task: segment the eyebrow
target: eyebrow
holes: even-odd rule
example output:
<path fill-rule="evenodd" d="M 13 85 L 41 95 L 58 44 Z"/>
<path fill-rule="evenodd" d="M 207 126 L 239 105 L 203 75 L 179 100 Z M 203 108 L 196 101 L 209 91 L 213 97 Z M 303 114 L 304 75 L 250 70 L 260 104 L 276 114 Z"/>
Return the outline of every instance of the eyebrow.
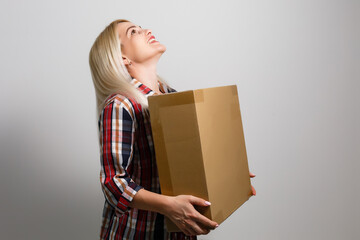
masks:
<path fill-rule="evenodd" d="M 127 36 L 129 28 L 130 29 L 136 27 L 135 25 L 131 26 L 126 30 L 126 36 Z M 140 26 L 139 26 L 140 28 L 142 27 Z"/>

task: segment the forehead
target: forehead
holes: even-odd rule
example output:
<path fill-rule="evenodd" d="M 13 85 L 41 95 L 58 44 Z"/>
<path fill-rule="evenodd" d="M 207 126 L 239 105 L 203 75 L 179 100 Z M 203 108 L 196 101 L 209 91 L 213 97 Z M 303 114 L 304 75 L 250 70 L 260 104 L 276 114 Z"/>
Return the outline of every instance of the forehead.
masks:
<path fill-rule="evenodd" d="M 126 32 L 128 28 L 135 25 L 136 27 L 137 25 L 131 22 L 121 22 L 117 24 L 117 32 L 118 32 L 120 37 L 124 37 L 126 36 Z"/>

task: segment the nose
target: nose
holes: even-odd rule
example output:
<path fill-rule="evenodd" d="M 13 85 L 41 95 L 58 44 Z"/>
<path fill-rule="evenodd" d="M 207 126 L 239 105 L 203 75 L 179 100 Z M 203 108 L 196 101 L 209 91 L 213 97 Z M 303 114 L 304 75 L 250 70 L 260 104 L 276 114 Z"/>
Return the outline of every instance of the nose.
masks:
<path fill-rule="evenodd" d="M 146 29 L 146 35 L 151 35 L 152 31 L 151 29 Z"/>

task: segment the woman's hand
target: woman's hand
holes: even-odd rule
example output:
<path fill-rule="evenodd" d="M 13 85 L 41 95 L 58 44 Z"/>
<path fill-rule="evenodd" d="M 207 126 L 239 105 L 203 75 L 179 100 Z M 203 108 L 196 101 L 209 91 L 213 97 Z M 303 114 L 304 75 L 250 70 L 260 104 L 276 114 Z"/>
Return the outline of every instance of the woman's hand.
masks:
<path fill-rule="evenodd" d="M 252 192 L 254 196 L 256 196 L 256 192 L 255 188 L 251 185 L 252 189 Z M 255 177 L 256 175 L 250 172 L 249 173 L 251 178 Z"/>
<path fill-rule="evenodd" d="M 190 195 L 179 195 L 177 196 L 170 197 L 170 204 L 165 214 L 168 218 L 178 226 L 186 235 L 191 236 L 204 234 L 208 234 L 211 230 L 215 229 L 218 225 L 217 223 L 209 219 L 201 214 L 195 209 L 193 205 L 197 205 L 206 207 L 211 204 L 206 204 L 206 200 Z"/>

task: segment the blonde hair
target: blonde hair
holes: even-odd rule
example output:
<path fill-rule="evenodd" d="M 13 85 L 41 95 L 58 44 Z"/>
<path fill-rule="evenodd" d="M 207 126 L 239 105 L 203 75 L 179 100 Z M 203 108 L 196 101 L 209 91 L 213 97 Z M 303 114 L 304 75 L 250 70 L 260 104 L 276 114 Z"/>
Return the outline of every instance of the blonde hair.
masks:
<path fill-rule="evenodd" d="M 89 57 L 89 62 L 91 73 L 96 95 L 97 117 L 105 106 L 105 102 L 108 97 L 114 93 L 118 93 L 133 99 L 140 104 L 144 108 L 148 108 L 148 102 L 146 96 L 138 90 L 130 83 L 132 78 L 122 60 L 121 43 L 119 36 L 116 30 L 117 23 L 128 22 L 130 21 L 123 19 L 119 19 L 112 22 L 99 34 L 90 50 Z M 157 75 L 159 81 L 167 83 Z"/>

